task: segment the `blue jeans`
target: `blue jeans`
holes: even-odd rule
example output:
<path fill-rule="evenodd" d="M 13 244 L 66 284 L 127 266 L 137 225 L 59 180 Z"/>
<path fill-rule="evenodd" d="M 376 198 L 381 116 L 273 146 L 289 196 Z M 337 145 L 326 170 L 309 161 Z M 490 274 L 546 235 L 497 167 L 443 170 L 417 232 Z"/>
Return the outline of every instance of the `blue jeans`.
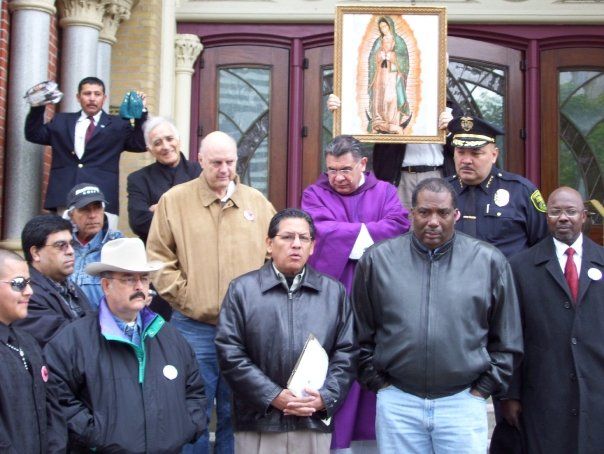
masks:
<path fill-rule="evenodd" d="M 175 311 L 170 322 L 185 338 L 194 350 L 200 368 L 200 372 L 204 385 L 204 390 L 207 400 L 207 417 L 209 422 L 215 399 L 216 401 L 217 426 L 214 452 L 218 454 L 232 454 L 234 450 L 233 430 L 231 420 L 231 395 L 230 390 L 220 373 L 217 360 L 214 340 L 216 333 L 216 326 L 193 320 Z M 186 454 L 210 454 L 209 433 L 207 428 L 200 438 L 193 444 L 186 445 L 182 452 Z"/>
<path fill-rule="evenodd" d="M 377 397 L 376 434 L 380 453 L 431 454 L 485 454 L 487 450 L 487 423 L 486 400 L 471 394 L 468 388 L 454 395 L 433 399 L 427 399 L 408 394 L 392 385 L 379 391 Z"/>

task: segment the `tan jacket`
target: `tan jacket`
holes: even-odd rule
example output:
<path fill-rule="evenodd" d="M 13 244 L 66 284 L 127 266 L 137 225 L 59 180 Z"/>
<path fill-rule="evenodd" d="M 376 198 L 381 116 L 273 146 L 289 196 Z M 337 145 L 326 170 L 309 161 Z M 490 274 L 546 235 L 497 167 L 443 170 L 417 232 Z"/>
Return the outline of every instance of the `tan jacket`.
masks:
<path fill-rule="evenodd" d="M 266 255 L 266 240 L 270 220 L 275 213 L 273 206 L 259 191 L 236 181 L 236 190 L 223 206 L 208 185 L 202 174 L 199 178 L 172 188 L 160 198 L 151 226 L 147 243 L 148 260 L 161 260 L 167 265 L 152 278 L 156 289 L 174 308 L 190 318 L 207 323 L 216 324 L 221 303 L 231 280 L 245 273 L 259 268 L 263 265 Z"/>

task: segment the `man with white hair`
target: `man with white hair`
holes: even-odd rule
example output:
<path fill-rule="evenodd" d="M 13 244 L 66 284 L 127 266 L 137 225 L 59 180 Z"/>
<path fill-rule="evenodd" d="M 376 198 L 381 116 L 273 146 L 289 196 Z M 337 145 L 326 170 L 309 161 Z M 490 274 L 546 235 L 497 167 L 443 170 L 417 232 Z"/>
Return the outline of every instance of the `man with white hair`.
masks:
<path fill-rule="evenodd" d="M 144 244 L 137 238 L 121 238 L 109 242 L 102 247 L 100 261 L 88 264 L 85 271 L 91 275 L 100 275 L 104 296 L 100 302 L 98 313 L 80 319 L 65 328 L 46 345 L 45 352 L 50 373 L 49 387 L 57 398 L 68 429 L 68 452 L 88 452 L 169 453 L 179 452 L 186 443 L 196 440 L 206 426 L 205 401 L 203 386 L 193 351 L 184 338 L 160 316 L 147 308 L 150 274 L 162 268 L 164 263 L 147 260 Z"/>
<path fill-rule="evenodd" d="M 271 219 L 275 212 L 270 202 L 258 191 L 241 183 L 236 173 L 237 155 L 237 144 L 231 137 L 219 130 L 205 136 L 200 146 L 199 159 L 203 171 L 199 178 L 174 187 L 161 197 L 154 215 L 147 243 L 149 257 L 166 263 L 165 268 L 154 277 L 153 283 L 159 294 L 169 302 L 175 310 L 171 321 L 192 345 L 196 353 L 206 391 L 209 417 L 215 397 L 217 415 L 216 450 L 222 453 L 233 452 L 233 431 L 231 421 L 230 390 L 219 372 L 214 341 L 219 310 L 229 284 L 232 279 L 262 266 L 266 256 L 264 240 Z M 193 449 L 197 452 L 209 452 L 209 438 L 207 432 Z"/>
<path fill-rule="evenodd" d="M 128 175 L 127 182 L 129 224 L 133 231 L 146 243 L 154 212 L 161 196 L 175 185 L 189 181 L 198 177 L 201 172 L 201 168 L 198 162 L 187 160 L 181 150 L 179 132 L 173 123 L 162 117 L 153 117 L 144 124 L 143 133 L 147 149 L 157 161 Z"/>

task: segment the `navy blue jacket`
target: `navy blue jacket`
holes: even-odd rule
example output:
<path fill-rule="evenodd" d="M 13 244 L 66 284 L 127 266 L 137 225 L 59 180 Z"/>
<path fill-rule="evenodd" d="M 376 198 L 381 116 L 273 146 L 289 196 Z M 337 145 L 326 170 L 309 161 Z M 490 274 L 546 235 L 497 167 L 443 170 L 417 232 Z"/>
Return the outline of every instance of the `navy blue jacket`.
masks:
<path fill-rule="evenodd" d="M 25 138 L 31 142 L 52 147 L 52 161 L 50 175 L 44 207 L 50 209 L 66 206 L 66 197 L 70 189 L 77 184 L 86 182 L 98 185 L 108 201 L 107 211 L 119 215 L 119 164 L 120 154 L 125 150 L 140 152 L 146 151 L 142 129 L 142 125 L 146 119 L 146 114 L 132 126 L 129 121 L 103 112 L 81 159 L 76 154 L 74 148 L 75 126 L 82 112 L 64 113 L 57 113 L 51 121 L 44 124 L 45 105 L 31 108 L 25 123 Z"/>
<path fill-rule="evenodd" d="M 207 425 L 206 402 L 198 364 L 191 347 L 175 328 L 147 308 L 141 311 L 143 327 L 140 347 L 124 337 L 103 299 L 97 315 L 86 316 L 65 327 L 44 349 L 50 373 L 48 387 L 57 400 L 67 427 L 70 453 L 90 453 L 92 447 L 99 453 L 158 454 L 178 454 L 184 445 L 196 441 Z"/>
<path fill-rule="evenodd" d="M 497 247 L 507 258 L 536 244 L 548 235 L 545 211 L 545 205 L 539 191 L 534 184 L 522 176 L 501 170 L 493 166 L 490 174 L 481 184 L 477 185 L 475 197 L 476 237 Z M 462 216 L 455 225 L 456 229 L 463 231 L 464 221 L 463 216 L 468 210 L 467 204 L 470 197 L 467 185 L 463 184 L 457 176 L 453 175 L 448 180 L 454 188 L 458 197 L 458 207 Z"/>

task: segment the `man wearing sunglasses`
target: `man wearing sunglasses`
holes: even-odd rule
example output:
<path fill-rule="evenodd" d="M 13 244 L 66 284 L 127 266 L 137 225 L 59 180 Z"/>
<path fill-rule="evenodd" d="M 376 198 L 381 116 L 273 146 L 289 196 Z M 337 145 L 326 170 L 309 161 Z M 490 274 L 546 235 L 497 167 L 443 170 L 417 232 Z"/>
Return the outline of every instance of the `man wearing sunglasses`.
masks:
<path fill-rule="evenodd" d="M 48 378 L 48 372 L 39 345 L 33 337 L 24 331 L 14 327 L 14 322 L 27 317 L 28 305 L 32 292 L 27 264 L 21 257 L 10 251 L 0 249 L 0 362 L 2 366 L 0 370 L 0 451 L 24 454 L 34 454 L 47 452 L 48 443 L 46 401 L 46 382 Z"/>
<path fill-rule="evenodd" d="M 43 346 L 64 326 L 74 320 L 82 317 L 93 311 L 86 296 L 80 288 L 68 279 L 73 272 L 75 260 L 70 222 L 55 215 L 42 215 L 32 218 L 23 229 L 21 237 L 24 254 L 29 267 L 34 294 L 30 300 L 28 316 L 17 324 L 29 332 Z"/>

